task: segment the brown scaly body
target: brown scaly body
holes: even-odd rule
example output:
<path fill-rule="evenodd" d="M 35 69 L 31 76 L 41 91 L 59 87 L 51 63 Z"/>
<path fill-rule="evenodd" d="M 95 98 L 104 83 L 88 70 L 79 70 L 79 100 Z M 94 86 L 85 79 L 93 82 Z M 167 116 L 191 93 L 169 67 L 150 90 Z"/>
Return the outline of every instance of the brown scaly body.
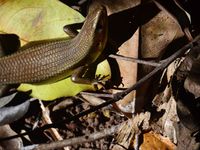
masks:
<path fill-rule="evenodd" d="M 66 39 L 58 39 L 39 41 L 33 42 L 28 44 L 21 48 L 22 50 L 12 55 L 0 58 L 0 83 L 3 84 L 29 83 L 33 83 L 47 80 L 51 78 L 58 77 L 57 79 L 63 78 L 73 73 L 74 69 L 75 69 L 81 66 L 88 66 L 94 62 L 99 56 L 103 50 L 105 46 L 107 39 L 107 13 L 105 8 L 97 3 L 91 5 L 87 16 L 83 26 L 79 34 L 74 38 L 70 40 Z"/>

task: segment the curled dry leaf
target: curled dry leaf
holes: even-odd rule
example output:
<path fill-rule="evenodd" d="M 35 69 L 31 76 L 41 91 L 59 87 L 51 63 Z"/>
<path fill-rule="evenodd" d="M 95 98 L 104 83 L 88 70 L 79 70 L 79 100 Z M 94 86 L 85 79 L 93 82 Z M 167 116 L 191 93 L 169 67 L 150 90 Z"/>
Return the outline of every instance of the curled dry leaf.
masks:
<path fill-rule="evenodd" d="M 178 139 L 177 149 L 180 150 L 199 150 L 200 148 L 200 143 L 197 141 L 195 136 L 194 135 L 191 139 L 191 135 L 192 133 L 189 129 L 185 128 L 185 126 L 181 123 L 180 123 L 175 126 L 176 128 L 178 138 L 177 141 Z"/>
<path fill-rule="evenodd" d="M 189 56 L 192 56 L 189 58 L 193 57 L 192 65 L 188 75 L 184 83 L 184 88 L 194 95 L 196 98 L 200 97 L 200 78 L 199 80 L 200 72 L 200 47 L 198 47 L 194 49 L 191 50 L 194 51 L 190 53 L 193 54 Z"/>
<path fill-rule="evenodd" d="M 143 143 L 140 148 L 142 150 L 146 150 L 155 149 L 160 150 L 158 149 L 167 150 L 172 150 L 176 149 L 176 146 L 172 143 L 171 142 L 169 139 L 162 136 L 158 134 L 151 132 L 149 132 L 143 135 Z"/>
<path fill-rule="evenodd" d="M 173 93 L 173 95 L 177 103 L 176 104 L 177 114 L 180 120 L 181 128 L 183 128 L 181 132 L 179 130 L 181 129 L 176 129 L 177 135 L 178 144 L 178 148 L 183 146 L 185 145 L 189 145 L 188 142 L 189 141 L 193 142 L 194 136 L 191 134 L 185 133 L 183 133 L 183 132 L 187 130 L 191 133 L 194 133 L 200 129 L 199 112 L 200 111 L 199 102 L 195 97 L 197 97 L 198 93 L 194 92 L 199 88 L 198 85 L 198 78 L 195 77 L 198 73 L 198 62 L 197 64 L 199 57 L 199 48 L 197 44 L 195 47 L 191 48 L 185 58 L 177 69 L 173 76 L 171 84 Z M 184 140 L 182 140 L 186 138 L 186 135 L 187 134 L 187 141 Z M 186 147 L 190 150 L 192 148 Z"/>
<path fill-rule="evenodd" d="M 173 143 L 177 143 L 176 131 L 174 125 L 174 124 L 178 122 L 179 120 L 177 116 L 176 107 L 176 103 L 172 96 L 168 101 L 169 102 L 166 102 L 159 106 L 158 111 L 164 111 L 164 114 L 159 119 L 157 123 L 155 124 L 161 127 L 159 128 L 156 126 L 153 130 L 161 133 L 165 136 L 169 138 Z M 159 129 L 161 130 L 158 130 Z"/>
<path fill-rule="evenodd" d="M 141 133 L 142 130 L 146 130 L 149 129 L 149 122 L 151 115 L 149 112 L 144 112 L 146 113 L 142 113 L 135 115 L 136 116 L 132 119 L 130 119 L 122 124 L 119 128 L 117 137 L 116 138 L 118 145 L 124 146 L 123 147 L 128 149 L 129 148 L 131 143 L 133 143 L 132 140 L 134 140 L 134 136 Z M 114 150 L 116 148 L 112 149 Z"/>
<path fill-rule="evenodd" d="M 132 84 L 136 83 L 137 77 L 137 64 L 135 63 L 121 60 L 117 60 L 117 61 L 119 65 L 121 76 L 123 77 L 122 80 L 123 86 L 120 86 L 124 88 L 130 87 Z M 137 30 L 133 36 L 118 49 L 120 50 L 119 53 L 121 55 L 134 57 L 132 58 L 138 58 L 138 50 L 139 34 L 139 30 Z M 135 96 L 135 92 L 133 91 L 128 95 L 121 101 L 118 102 L 118 105 L 123 108 L 122 109 L 128 105 L 133 101 Z M 130 69 L 131 68 L 133 69 Z"/>
<path fill-rule="evenodd" d="M 158 133 L 160 133 L 165 136 L 169 138 L 173 143 L 177 143 L 176 132 L 174 125 L 175 124 L 179 121 L 176 110 L 176 102 L 173 97 L 172 95 L 172 91 L 171 86 L 166 86 L 164 91 L 156 95 L 153 100 L 153 106 L 154 104 L 157 108 L 157 113 L 162 115 L 156 115 L 160 117 L 156 119 L 153 120 L 159 120 L 155 122 L 157 123 L 156 124 L 152 124 L 152 128 Z M 175 61 L 168 66 L 166 74 L 167 76 L 167 80 L 170 84 L 170 81 L 174 73 L 179 65 L 181 61 L 181 58 L 179 61 Z"/>
<path fill-rule="evenodd" d="M 19 119 L 25 115 L 28 110 L 30 103 L 30 101 L 27 101 L 19 105 L 15 106 L 8 107 L 4 107 L 0 109 L 0 125 L 8 124 L 13 122 Z"/>
<path fill-rule="evenodd" d="M 90 103 L 91 105 L 96 106 L 101 104 L 106 101 L 102 99 L 101 98 L 90 95 L 89 95 L 82 93 L 81 94 L 81 95 L 85 100 L 86 101 Z"/>
<path fill-rule="evenodd" d="M 185 89 L 186 89 L 191 93 L 196 96 L 194 97 L 196 98 L 200 97 L 200 86 L 199 79 L 199 75 L 198 75 L 193 74 L 191 75 L 185 80 L 184 85 Z"/>
<path fill-rule="evenodd" d="M 149 59 L 160 60 L 166 52 L 169 53 L 173 53 L 173 51 L 177 48 L 173 46 L 173 49 L 168 48 L 168 47 L 171 43 L 177 39 L 178 39 L 184 35 L 180 27 L 165 11 L 161 11 L 153 18 L 148 22 L 141 27 L 141 49 L 140 53 L 142 59 Z M 158 84 L 159 76 L 156 76 L 156 77 L 149 80 L 144 84 L 137 91 L 137 96 L 141 99 L 139 99 L 136 104 L 139 112 L 143 107 L 148 99 L 155 93 L 157 86 L 152 86 L 152 84 L 156 85 Z M 154 69 L 150 66 L 146 66 L 142 65 L 143 66 L 139 66 L 139 78 L 140 78 L 147 74 Z M 151 9 L 151 11 L 155 11 L 155 7 Z"/>
<path fill-rule="evenodd" d="M 57 104 L 53 107 L 52 111 L 57 111 L 55 110 L 63 109 L 72 104 L 73 104 L 73 98 L 65 98 L 67 99 L 63 100 Z"/>
<path fill-rule="evenodd" d="M 18 93 L 13 93 L 13 94 L 0 98 L 0 108 L 4 106 L 10 102 L 12 99 L 13 101 L 13 99 L 16 95 Z"/>
<path fill-rule="evenodd" d="M 191 49 L 189 53 L 188 53 L 178 69 L 177 70 L 175 75 L 177 80 L 180 82 L 183 82 L 184 85 L 183 85 L 186 90 L 193 94 L 196 98 L 200 97 L 200 82 L 199 77 L 200 73 L 199 68 L 200 70 L 200 47 L 198 46 L 196 47 Z"/>
<path fill-rule="evenodd" d="M 134 13 L 134 8 L 137 9 L 137 7 L 141 2 L 140 0 L 130 1 L 131 0 L 126 0 L 126 2 L 123 2 L 118 3 L 116 3 L 115 8 L 111 7 L 111 11 L 113 11 L 112 13 L 124 9 L 131 8 L 130 11 L 131 9 L 133 13 L 129 13 L 129 17 L 132 18 L 129 20 L 129 24 L 133 25 L 130 28 L 131 32 L 129 31 L 130 33 L 134 33 L 128 38 L 126 36 L 126 41 L 122 41 L 118 42 L 122 45 L 117 49 L 119 50 L 117 54 L 130 57 L 137 58 L 138 58 L 139 38 L 139 28 L 137 23 L 133 18 L 138 14 Z M 118 87 L 123 88 L 127 88 L 136 83 L 137 77 L 137 64 L 133 62 L 126 61 L 118 59 L 117 58 L 118 67 L 119 65 L 120 75 L 122 79 L 122 84 Z M 117 103 L 120 109 L 124 110 L 126 106 L 130 104 L 134 99 L 135 95 L 135 91 L 132 92 Z M 118 34 L 119 40 L 120 38 L 124 39 L 122 37 L 128 33 L 124 32 L 123 35 Z M 128 20 L 126 15 L 124 15 L 122 19 L 125 19 L 124 23 L 125 22 Z M 119 90 L 113 90 L 114 93 L 119 92 Z M 115 32 L 120 32 L 121 34 L 120 28 Z M 115 40 L 115 36 L 110 38 L 114 38 Z M 123 4 L 120 6 L 120 3 Z M 127 27 L 122 27 L 125 28 L 129 28 Z M 111 36 L 113 35 L 115 34 L 111 34 Z M 126 3 L 126 5 L 123 5 L 124 4 Z M 125 8 L 123 8 L 121 6 L 122 6 Z M 133 29 L 134 31 L 134 32 L 132 31 Z M 115 9 L 117 8 L 118 10 Z M 137 28 L 136 26 L 137 24 Z"/>
<path fill-rule="evenodd" d="M 22 145 L 22 140 L 20 138 L 16 138 L 14 139 L 9 140 L 1 142 L 0 143 L 0 149 L 7 150 L 12 150 L 10 149 L 14 150 L 18 150 L 22 148 L 23 144 Z M 0 138 L 11 136 L 17 134 L 8 126 L 10 125 L 3 125 L 5 126 L 0 126 Z"/>
<path fill-rule="evenodd" d="M 160 116 L 155 126 L 153 124 L 152 127 L 154 130 L 155 131 L 162 134 L 170 139 L 173 143 L 177 143 L 176 133 L 175 129 L 174 124 L 178 122 L 179 120 L 177 116 L 176 107 L 176 102 L 173 97 L 172 95 L 171 86 L 166 86 L 165 90 L 163 92 L 156 95 L 153 100 L 153 104 L 157 107 L 157 111 L 161 113 L 162 112 L 163 112 L 162 116 Z M 178 66 L 180 61 L 175 61 L 168 66 L 166 74 L 167 74 L 167 80 L 169 83 L 171 79 Z"/>

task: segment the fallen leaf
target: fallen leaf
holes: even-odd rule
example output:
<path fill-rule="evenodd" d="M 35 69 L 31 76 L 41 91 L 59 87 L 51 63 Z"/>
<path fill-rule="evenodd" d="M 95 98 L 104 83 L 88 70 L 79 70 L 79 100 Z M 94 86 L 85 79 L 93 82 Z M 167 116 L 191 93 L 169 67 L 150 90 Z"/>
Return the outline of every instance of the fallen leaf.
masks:
<path fill-rule="evenodd" d="M 195 98 L 196 98 L 200 97 L 200 82 L 199 78 L 200 74 L 199 68 L 200 70 L 200 47 L 196 47 L 196 48 L 191 49 L 190 56 L 189 54 L 188 58 L 189 56 L 192 61 L 190 62 L 192 63 L 189 68 L 190 68 L 189 73 L 184 82 L 184 88 L 195 96 Z M 187 63 L 186 65 L 188 65 Z"/>
<path fill-rule="evenodd" d="M 142 149 L 140 150 L 175 150 L 176 148 L 176 146 L 172 143 L 171 142 L 169 139 L 162 136 L 158 134 L 151 132 L 147 132 L 149 133 L 145 133 L 143 136 L 143 143 L 140 148 Z"/>
<path fill-rule="evenodd" d="M 18 150 L 22 148 L 23 146 L 23 144 L 21 138 L 16 138 L 12 139 L 0 142 L 0 149 L 7 150 Z M 9 125 L 3 125 L 5 126 L 0 126 L 0 138 L 11 136 L 16 135 L 16 132 L 15 132 L 11 129 Z"/>
<path fill-rule="evenodd" d="M 118 50 L 120 50 L 116 53 L 123 56 L 128 57 L 138 58 L 139 38 L 139 28 L 137 22 L 133 19 L 138 14 L 135 11 L 140 3 L 140 0 L 131 1 L 127 0 L 125 1 L 115 1 L 112 5 L 111 7 L 110 4 L 108 9 L 109 9 L 111 14 L 114 13 L 110 18 L 111 18 L 111 26 L 112 26 L 113 22 L 115 22 L 114 17 L 116 16 L 118 23 L 122 22 L 123 30 L 121 26 L 122 25 L 115 26 L 111 27 L 111 31 L 110 29 L 111 37 L 112 39 L 119 44 Z M 136 83 L 137 77 L 137 63 L 116 59 L 118 65 L 120 72 L 121 84 L 117 87 L 122 88 L 127 88 Z M 125 107 L 131 103 L 133 102 L 135 95 L 135 91 L 133 91 L 122 99 L 121 101 L 117 102 L 117 104 L 119 108 L 122 112 L 126 109 Z M 121 90 L 114 89 L 113 92 L 114 93 L 121 91 Z M 131 108 L 131 112 L 133 112 L 134 108 Z M 130 29 L 131 30 L 126 32 L 126 29 Z M 120 22 L 119 21 L 119 17 L 120 19 L 121 17 Z M 118 12 L 117 14 L 115 13 Z"/>
<path fill-rule="evenodd" d="M 29 108 L 30 102 L 31 101 L 27 101 L 19 105 L 7 107 L 0 108 L 0 125 L 8 124 L 13 122 L 19 119 L 25 115 Z"/>
<path fill-rule="evenodd" d="M 19 91 L 21 91 L 25 92 L 31 90 L 32 90 L 31 96 L 42 100 L 54 100 L 57 98 L 68 96 L 74 96 L 81 92 L 81 91 L 90 90 L 95 90 L 93 86 L 91 85 L 81 84 L 77 84 L 71 81 L 71 79 L 70 77 L 63 80 L 50 84 L 36 85 L 38 84 L 21 84 L 18 88 Z M 107 61 L 104 61 L 97 66 L 97 69 L 96 74 L 105 75 L 105 76 L 109 75 L 107 79 L 106 80 L 111 77 L 111 71 Z"/>
<path fill-rule="evenodd" d="M 179 124 L 176 124 L 177 137 L 178 137 L 177 149 L 184 150 L 188 149 L 189 150 L 198 150 L 200 149 L 200 145 L 199 141 L 198 141 L 196 136 L 193 136 L 193 132 L 185 127 L 182 123 L 177 123 Z"/>
<path fill-rule="evenodd" d="M 18 93 L 13 93 L 13 94 L 0 98 L 0 108 L 4 106 L 9 103 L 9 102 L 13 100 L 13 99 L 16 95 Z"/>
<path fill-rule="evenodd" d="M 179 25 L 176 21 L 169 16 L 167 12 L 163 11 L 158 12 L 158 10 L 157 9 L 157 14 L 149 21 L 141 27 L 141 52 L 140 50 L 141 59 L 151 60 L 155 60 L 158 61 L 162 58 L 165 53 L 169 54 L 176 50 L 175 45 L 176 40 L 184 36 L 184 35 Z M 158 86 L 151 86 L 153 85 L 157 85 L 159 81 L 159 76 L 155 76 L 147 81 L 139 88 L 138 87 L 137 94 L 136 94 L 139 99 L 136 102 L 138 111 L 142 111 L 141 110 L 147 102 L 149 100 L 155 96 L 156 95 L 152 95 L 156 92 Z M 147 74 L 154 69 L 154 67 L 145 65 L 140 65 L 138 69 L 139 71 L 139 78 L 140 78 Z M 156 8 L 155 6 L 150 9 L 151 14 L 151 16 L 153 12 L 156 13 Z M 172 44 L 173 44 L 173 48 L 168 47 Z"/>
<path fill-rule="evenodd" d="M 173 76 L 171 84 L 173 95 L 177 103 L 177 113 L 181 123 L 187 128 L 194 132 L 200 128 L 199 113 L 200 110 L 199 103 L 198 99 L 195 98 L 195 93 L 192 93 L 193 92 L 195 92 L 195 88 L 199 89 L 198 88 L 198 82 L 197 80 L 195 84 L 195 78 L 187 78 L 192 76 L 198 74 L 198 63 L 197 63 L 194 68 L 193 63 L 194 65 L 196 61 L 198 61 L 199 54 L 199 50 L 198 46 L 196 46 L 189 51 L 180 65 L 176 70 L 176 71 Z M 187 91 L 191 91 L 191 93 L 190 92 Z"/>
<path fill-rule="evenodd" d="M 54 0 L 44 1 L 36 0 L 32 1 L 18 0 L 7 0 L 0 3 L 0 10 L 1 8 L 0 15 L 1 15 L 0 22 L 0 33 L 14 33 L 18 35 L 23 45 L 30 41 L 55 38 L 62 37 L 68 37 L 63 30 L 63 26 L 83 21 L 84 17 L 66 5 L 58 1 Z"/>

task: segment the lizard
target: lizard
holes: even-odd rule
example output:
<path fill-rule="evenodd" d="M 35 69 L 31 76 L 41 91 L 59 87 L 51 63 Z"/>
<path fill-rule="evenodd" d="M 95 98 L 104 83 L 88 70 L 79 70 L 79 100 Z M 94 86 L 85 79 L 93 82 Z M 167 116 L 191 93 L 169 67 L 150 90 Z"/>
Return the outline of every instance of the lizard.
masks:
<path fill-rule="evenodd" d="M 105 7 L 99 3 L 92 3 L 80 32 L 76 36 L 70 40 L 66 38 L 51 39 L 31 42 L 26 45 L 21 47 L 18 52 L 4 57 L 0 57 L 0 83 L 3 84 L 35 83 L 46 81 L 50 79 L 54 81 L 63 79 L 71 75 L 72 81 L 78 83 L 90 84 L 96 81 L 95 80 L 91 80 L 81 77 L 89 67 L 89 66 L 95 62 L 100 55 L 104 49 L 107 41 L 108 23 L 107 16 L 107 12 Z"/>

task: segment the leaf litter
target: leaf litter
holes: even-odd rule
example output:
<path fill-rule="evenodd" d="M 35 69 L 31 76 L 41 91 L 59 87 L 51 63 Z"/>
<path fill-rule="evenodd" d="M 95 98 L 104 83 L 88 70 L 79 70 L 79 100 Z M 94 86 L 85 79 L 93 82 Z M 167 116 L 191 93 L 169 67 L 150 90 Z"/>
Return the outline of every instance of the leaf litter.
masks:
<path fill-rule="evenodd" d="M 118 103 L 119 107 L 118 111 L 120 111 L 120 107 L 126 106 L 128 102 L 132 108 L 129 112 L 115 112 L 108 107 L 104 108 L 66 124 L 60 124 L 58 130 L 63 139 L 68 139 L 72 143 L 75 138 L 89 135 L 95 133 L 94 135 L 104 130 L 119 125 L 119 131 L 104 138 L 90 142 L 81 143 L 81 137 L 76 145 L 67 146 L 68 149 L 81 149 L 85 148 L 90 149 L 119 149 L 127 148 L 144 149 L 185 149 L 199 149 L 198 136 L 199 132 L 199 122 L 197 118 L 199 111 L 198 99 L 199 95 L 198 74 L 198 49 L 194 55 L 190 55 L 196 47 L 183 55 L 182 54 L 183 61 L 178 60 L 179 64 L 173 62 L 167 69 L 167 73 L 162 78 L 162 82 L 159 83 L 161 76 L 159 74 L 145 85 L 143 85 L 137 90 L 136 97 L 130 96 L 128 101 Z M 138 34 L 136 39 L 140 39 L 140 45 L 135 49 L 129 45 L 124 48 L 130 51 L 135 51 L 134 56 L 140 59 L 151 60 L 153 56 L 158 63 L 162 58 L 166 58 L 176 50 L 185 45 L 187 40 L 183 40 L 184 33 L 179 27 L 178 22 L 174 21 L 165 10 L 160 11 L 153 3 L 148 3 L 141 6 L 152 8 L 148 13 L 157 12 L 153 17 L 149 18 L 145 23 L 138 22 L 142 35 Z M 85 110 L 92 108 L 87 102 L 82 102 L 83 97 L 78 97 L 65 104 L 59 104 L 64 98 L 59 99 L 54 102 L 43 102 L 45 107 L 49 109 L 49 117 L 53 123 L 68 118 Z M 148 67 L 135 66 L 135 64 L 128 67 L 128 71 L 132 66 L 132 70 L 123 74 L 123 83 L 134 84 L 132 71 L 139 72 L 147 75 L 152 68 Z M 39 119 L 41 116 L 41 110 L 30 117 L 15 123 L 18 127 L 22 122 L 24 123 L 22 128 L 31 129 L 37 121 L 37 127 L 43 126 L 44 122 Z M 29 146 L 32 143 L 46 143 L 53 142 L 50 132 L 40 133 L 40 138 L 36 139 L 36 135 L 29 136 Z M 117 0 L 111 8 L 109 13 L 116 12 L 118 4 L 121 11 L 121 6 L 127 7 L 127 5 L 131 6 L 131 1 L 127 0 L 121 5 Z M 136 13 L 133 18 L 137 21 L 137 13 L 142 14 L 144 16 L 148 15 L 135 10 L 140 10 L 140 4 L 137 2 L 132 5 L 134 9 L 132 11 Z M 108 108 L 109 115 L 102 113 Z M 141 74 L 134 76 L 134 78 L 141 78 Z M 187 64 L 188 56 L 190 60 L 189 67 Z M 121 88 L 129 86 L 122 84 Z M 110 2 L 103 1 L 106 5 Z M 129 81 L 127 76 L 132 76 Z M 190 118 L 188 122 L 185 116 Z M 123 72 L 123 67 L 119 70 Z M 137 115 L 132 113 L 137 111 Z M 143 54 L 141 58 L 139 53 Z M 94 104 L 96 102 L 90 101 Z M 144 139 L 142 143 L 141 138 Z M 92 99 L 90 96 L 88 99 Z M 187 142 L 185 139 L 187 136 Z"/>

